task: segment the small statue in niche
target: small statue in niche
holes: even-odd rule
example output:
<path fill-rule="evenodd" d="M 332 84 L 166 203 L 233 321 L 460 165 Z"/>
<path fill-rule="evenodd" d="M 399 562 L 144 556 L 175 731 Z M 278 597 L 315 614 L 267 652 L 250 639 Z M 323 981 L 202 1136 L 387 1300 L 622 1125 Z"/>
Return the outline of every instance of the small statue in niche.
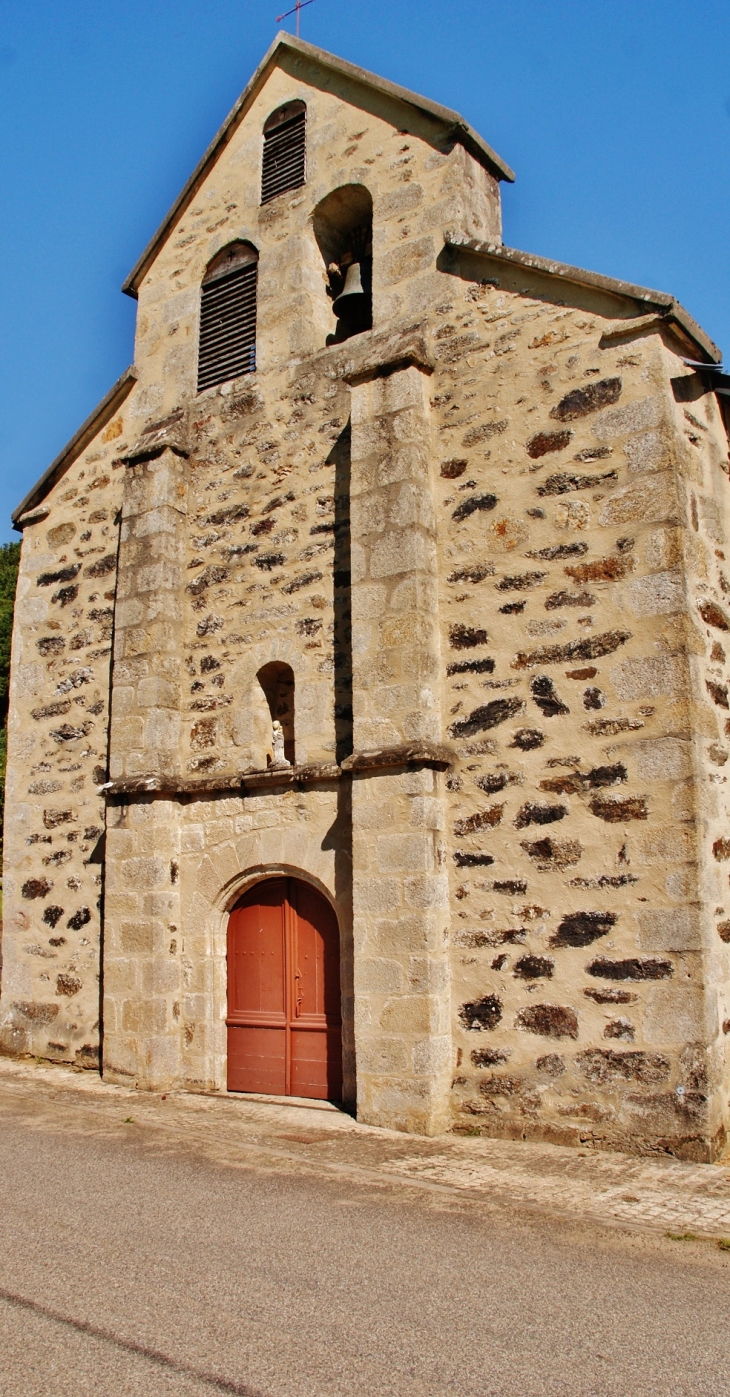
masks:
<path fill-rule="evenodd" d="M 282 725 L 278 719 L 274 719 L 272 725 L 272 753 L 273 751 L 271 766 L 277 768 L 286 767 L 290 767 L 291 764 L 285 755 L 284 736 Z"/>

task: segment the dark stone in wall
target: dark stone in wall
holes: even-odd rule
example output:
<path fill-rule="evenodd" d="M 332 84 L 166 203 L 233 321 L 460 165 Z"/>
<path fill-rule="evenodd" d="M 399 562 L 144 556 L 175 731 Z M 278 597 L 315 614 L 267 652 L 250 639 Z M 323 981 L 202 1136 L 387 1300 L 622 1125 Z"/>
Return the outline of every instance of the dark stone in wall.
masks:
<path fill-rule="evenodd" d="M 501 822 L 504 805 L 494 805 L 486 810 L 478 812 L 455 822 L 454 827 L 454 836 L 461 837 L 488 828 L 495 827 Z"/>
<path fill-rule="evenodd" d="M 521 807 L 513 822 L 516 829 L 523 829 L 532 824 L 545 825 L 561 820 L 569 813 L 567 807 L 562 805 L 549 806 L 528 802 Z"/>
<path fill-rule="evenodd" d="M 532 459 L 538 459 L 548 454 L 565 449 L 569 444 L 573 435 L 572 431 L 568 429 L 563 431 L 558 430 L 538 433 L 529 440 L 526 448 L 528 456 Z"/>
<path fill-rule="evenodd" d="M 62 608 L 72 603 L 78 597 L 79 588 L 76 583 L 60 588 L 58 592 L 52 594 L 51 603 L 59 602 Z"/>
<path fill-rule="evenodd" d="M 56 904 L 45 907 L 42 918 L 43 922 L 54 929 L 57 923 L 63 915 L 64 909 Z"/>
<path fill-rule="evenodd" d="M 583 388 L 573 390 L 563 397 L 550 413 L 551 417 L 563 422 L 575 420 L 617 402 L 622 390 L 622 382 L 620 378 L 609 378 L 592 383 Z"/>
<path fill-rule="evenodd" d="M 523 612 L 526 605 L 526 600 L 515 601 L 499 607 L 499 613 L 508 615 L 513 614 L 519 614 Z"/>
<path fill-rule="evenodd" d="M 483 645 L 488 644 L 488 636 L 486 630 L 471 627 L 461 624 L 457 624 L 450 627 L 449 638 L 450 646 L 457 649 L 472 648 Z"/>
<path fill-rule="evenodd" d="M 493 891 L 510 895 L 516 895 L 526 893 L 528 884 L 523 880 L 505 880 L 501 881 L 495 881 L 492 885 Z"/>
<path fill-rule="evenodd" d="M 583 698 L 583 706 L 586 711 L 594 711 L 599 710 L 606 705 L 606 697 L 602 690 L 596 687 L 589 687 L 584 691 Z"/>
<path fill-rule="evenodd" d="M 550 595 L 545 602 L 545 609 L 552 610 L 568 606 L 573 607 L 577 606 L 588 607 L 594 604 L 597 599 L 591 593 L 584 591 L 577 593 L 562 590 Z"/>
<path fill-rule="evenodd" d="M 727 944 L 730 944 L 730 921 L 725 921 L 718 924 L 717 930 L 721 940 Z"/>
<path fill-rule="evenodd" d="M 519 652 L 512 663 L 512 669 L 523 669 L 547 663 L 560 663 L 580 659 L 593 659 L 612 653 L 631 638 L 631 633 L 623 631 L 613 631 L 560 645 L 542 646 L 531 652 Z"/>
<path fill-rule="evenodd" d="M 550 717 L 568 714 L 570 710 L 559 698 L 553 682 L 549 676 L 541 675 L 534 678 L 531 682 L 531 691 L 533 699 L 545 717 Z"/>
<path fill-rule="evenodd" d="M 467 717 L 453 723 L 449 730 L 452 737 L 467 736 L 496 727 L 522 711 L 524 707 L 524 702 L 517 698 L 494 700 L 477 708 Z"/>
<path fill-rule="evenodd" d="M 552 947 L 583 947 L 608 934 L 618 919 L 618 913 L 589 911 L 569 913 L 564 916 L 550 942 Z"/>
<path fill-rule="evenodd" d="M 642 796 L 611 798 L 595 795 L 589 803 L 589 808 L 594 815 L 603 820 L 611 823 L 626 822 L 634 820 L 644 820 L 648 818 L 648 810 L 646 798 Z"/>
<path fill-rule="evenodd" d="M 472 1050 L 470 1056 L 471 1063 L 477 1067 L 486 1067 L 499 1065 L 505 1063 L 511 1054 L 511 1049 L 493 1048 L 482 1048 Z"/>
<path fill-rule="evenodd" d="M 283 566 L 286 562 L 286 556 L 280 553 L 270 553 L 268 554 L 261 554 L 253 560 L 253 565 L 262 570 L 271 571 L 277 567 Z"/>
<path fill-rule="evenodd" d="M 481 789 L 488 793 L 496 793 L 504 789 L 509 785 L 519 782 L 521 778 L 519 774 L 504 770 L 490 773 L 484 775 L 475 779 L 475 784 Z"/>
<path fill-rule="evenodd" d="M 620 1019 L 608 1022 L 604 1029 L 603 1038 L 618 1040 L 633 1040 L 635 1036 L 635 1028 L 627 1019 Z"/>
<path fill-rule="evenodd" d="M 561 1038 L 568 1037 L 574 1039 L 578 1038 L 578 1020 L 575 1011 L 569 1007 L 541 1004 L 524 1007 L 518 1014 L 516 1021 L 517 1028 L 545 1037 Z"/>
<path fill-rule="evenodd" d="M 452 513 L 452 519 L 458 522 L 468 517 L 475 512 L 492 510 L 496 506 L 497 497 L 491 494 L 467 497 Z"/>
<path fill-rule="evenodd" d="M 451 663 L 447 667 L 447 676 L 464 673 L 493 673 L 495 666 L 495 661 L 489 657 L 476 660 L 455 662 Z"/>
<path fill-rule="evenodd" d="M 507 418 L 498 421 L 486 423 L 472 427 L 464 435 L 462 444 L 466 447 L 472 447 L 495 436 L 504 433 L 508 425 Z"/>
<path fill-rule="evenodd" d="M 708 691 L 715 704 L 725 709 L 730 708 L 730 703 L 728 697 L 728 690 L 727 686 L 716 683 L 710 680 L 705 681 Z"/>
<path fill-rule="evenodd" d="M 46 896 L 51 889 L 53 884 L 44 878 L 31 878 L 24 882 L 21 890 L 23 898 L 30 900 Z"/>
<path fill-rule="evenodd" d="M 495 861 L 493 856 L 486 854 L 479 854 L 456 850 L 452 856 L 457 867 L 480 867 L 493 865 Z"/>
<path fill-rule="evenodd" d="M 613 989 L 597 989 L 587 988 L 582 991 L 585 996 L 594 1000 L 595 1002 L 603 1004 L 611 1003 L 622 1004 L 634 1003 L 638 1000 L 638 996 L 628 991 Z"/>
<path fill-rule="evenodd" d="M 556 560 L 585 555 L 588 550 L 588 544 L 581 541 L 573 543 L 567 543 L 549 546 L 539 550 L 528 551 L 526 556 L 548 560 Z"/>
<path fill-rule="evenodd" d="M 51 717 L 62 716 L 70 710 L 71 706 L 71 700 L 56 701 L 35 709 L 31 710 L 31 715 L 36 722 Z"/>
<path fill-rule="evenodd" d="M 642 981 L 668 978 L 672 976 L 674 967 L 671 962 L 665 960 L 632 958 L 616 961 L 612 961 L 605 958 L 599 958 L 586 967 L 587 973 L 595 977 L 617 980 L 624 980 L 628 979 Z"/>
<path fill-rule="evenodd" d="M 619 1051 L 607 1049 L 592 1049 L 576 1055 L 576 1063 L 588 1080 L 597 1085 L 602 1085 L 624 1081 L 637 1081 L 645 1085 L 654 1085 L 667 1080 L 670 1072 L 670 1063 L 668 1058 L 658 1053 L 647 1053 L 636 1050 Z"/>
<path fill-rule="evenodd" d="M 479 1082 L 479 1092 L 488 1097 L 519 1095 L 523 1091 L 525 1084 L 523 1079 L 504 1076 L 492 1076 Z"/>
<path fill-rule="evenodd" d="M 526 751 L 533 750 L 542 746 L 545 740 L 545 735 L 537 729 L 522 728 L 515 731 L 512 742 L 510 744 L 511 747 Z"/>
<path fill-rule="evenodd" d="M 578 475 L 569 473 L 560 473 L 549 477 L 537 490 L 538 496 L 555 496 L 575 491 L 580 491 L 597 487 L 609 480 L 617 479 L 617 472 L 614 470 L 595 477 Z"/>
<path fill-rule="evenodd" d="M 730 622 L 727 616 L 721 607 L 715 602 L 709 599 L 703 598 L 698 603 L 698 609 L 703 620 L 708 624 L 722 631 L 730 631 Z"/>
<path fill-rule="evenodd" d="M 91 913 L 88 907 L 82 907 L 70 917 L 67 923 L 68 927 L 74 930 L 79 930 L 91 921 Z"/>
<path fill-rule="evenodd" d="M 468 459 L 453 458 L 442 462 L 440 469 L 440 474 L 443 479 L 456 479 L 465 473 L 468 465 Z"/>
<path fill-rule="evenodd" d="M 323 576 L 321 572 L 315 571 L 298 576 L 290 582 L 285 584 L 281 588 L 282 592 L 288 595 L 292 594 L 304 587 L 321 580 Z M 335 586 L 350 586 L 350 574 L 348 573 L 345 580 L 337 581 L 337 574 L 335 574 Z"/>
<path fill-rule="evenodd" d="M 576 794 L 587 789 L 610 786 L 627 780 L 627 770 L 622 762 L 600 767 L 596 767 L 585 773 L 576 772 L 563 776 L 546 778 L 540 782 L 540 789 L 558 794 Z"/>
<path fill-rule="evenodd" d="M 520 958 L 515 964 L 513 973 L 517 977 L 528 980 L 540 978 L 552 978 L 555 962 L 551 958 L 529 954 Z"/>
<path fill-rule="evenodd" d="M 85 568 L 84 573 L 84 577 L 95 578 L 101 578 L 110 574 L 116 570 L 117 562 L 116 555 L 110 554 L 103 557 Z"/>
<path fill-rule="evenodd" d="M 247 518 L 251 512 L 247 504 L 240 503 L 229 507 L 225 507 L 208 515 L 204 520 L 204 524 L 217 527 L 223 525 L 229 525 L 234 523 L 238 520 Z M 271 502 L 268 508 L 272 509 L 283 502 L 280 500 Z"/>
<path fill-rule="evenodd" d="M 498 591 L 525 590 L 530 589 L 539 585 L 546 576 L 544 572 L 533 571 L 521 575 L 505 576 L 497 585 Z"/>
<path fill-rule="evenodd" d="M 40 654 L 44 656 L 61 653 L 65 647 L 66 642 L 64 638 L 59 636 L 47 636 L 39 639 L 36 643 L 37 648 Z"/>
<path fill-rule="evenodd" d="M 36 586 L 47 586 L 59 583 L 70 582 L 77 576 L 81 569 L 81 563 L 77 563 L 51 572 L 40 573 L 36 580 Z"/>
<path fill-rule="evenodd" d="M 476 585 L 487 577 L 494 575 L 495 569 L 493 565 L 487 564 L 476 564 L 457 569 L 450 574 L 447 580 L 452 583 L 468 582 Z"/>
<path fill-rule="evenodd" d="M 539 870 L 543 871 L 562 870 L 578 862 L 582 853 L 582 847 L 578 841 L 560 841 L 548 837 L 535 841 L 523 841 L 520 846 L 536 863 Z"/>
<path fill-rule="evenodd" d="M 544 1072 L 553 1077 L 558 1077 L 564 1074 L 566 1070 L 564 1059 L 558 1054 L 546 1054 L 536 1059 L 536 1067 L 538 1071 Z"/>
<path fill-rule="evenodd" d="M 486 995 L 476 1001 L 463 1004 L 459 1011 L 459 1015 L 465 1027 L 470 1030 L 493 1030 L 502 1018 L 502 1003 L 496 995 Z"/>
<path fill-rule="evenodd" d="M 607 557 L 566 567 L 565 571 L 576 583 L 583 584 L 589 582 L 616 581 L 621 580 L 631 569 L 631 558 L 611 555 Z"/>
<path fill-rule="evenodd" d="M 64 996 L 71 997 L 77 993 L 82 987 L 82 982 L 74 974 L 62 974 L 57 975 L 56 988 L 56 993 Z"/>

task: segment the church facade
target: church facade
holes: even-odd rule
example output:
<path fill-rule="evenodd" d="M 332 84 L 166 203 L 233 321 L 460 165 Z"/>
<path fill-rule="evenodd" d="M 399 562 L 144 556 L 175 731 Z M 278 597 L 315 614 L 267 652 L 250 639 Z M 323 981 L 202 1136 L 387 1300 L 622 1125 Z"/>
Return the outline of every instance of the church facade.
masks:
<path fill-rule="evenodd" d="M 730 1083 L 730 912 L 727 765 L 730 748 L 727 380 L 716 348 L 673 297 L 513 250 L 502 243 L 499 189 L 512 172 L 459 115 L 284 35 L 273 46 L 123 288 L 138 300 L 135 360 L 14 514 L 23 539 L 13 644 L 6 815 L 0 1050 L 101 1069 L 105 1079 L 152 1090 L 241 1091 L 345 1100 L 369 1123 L 428 1135 L 453 1130 L 713 1159 L 724 1143 Z"/>

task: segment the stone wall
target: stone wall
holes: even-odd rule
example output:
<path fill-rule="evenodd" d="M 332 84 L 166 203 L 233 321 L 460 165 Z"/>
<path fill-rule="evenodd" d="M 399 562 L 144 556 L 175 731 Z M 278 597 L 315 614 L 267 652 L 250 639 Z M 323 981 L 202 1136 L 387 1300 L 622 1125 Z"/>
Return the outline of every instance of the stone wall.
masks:
<path fill-rule="evenodd" d="M 0 1048 L 5 1052 L 28 1053 L 87 1066 L 99 1065 L 100 951 L 105 806 L 96 789 L 107 780 L 109 685 L 115 597 L 119 510 L 123 472 L 116 456 L 125 446 L 128 404 L 100 425 L 95 436 L 25 522 L 15 611 L 9 709 L 3 892 L 4 912 L 2 1000 L 0 1004 Z"/>
<path fill-rule="evenodd" d="M 685 347 L 659 328 L 631 334 L 621 302 L 562 286 L 559 303 L 546 280 L 493 259 L 453 254 L 449 297 L 442 297 L 433 401 L 439 432 L 442 571 L 446 596 L 443 640 L 449 733 L 460 755 L 449 784 L 454 964 L 455 1119 L 464 1130 L 657 1146 L 701 1155 L 722 1124 L 727 963 L 712 913 L 723 916 L 725 895 L 708 874 L 725 811 L 717 800 L 727 758 L 721 567 L 726 524 L 727 448 L 714 397 L 680 361 Z"/>

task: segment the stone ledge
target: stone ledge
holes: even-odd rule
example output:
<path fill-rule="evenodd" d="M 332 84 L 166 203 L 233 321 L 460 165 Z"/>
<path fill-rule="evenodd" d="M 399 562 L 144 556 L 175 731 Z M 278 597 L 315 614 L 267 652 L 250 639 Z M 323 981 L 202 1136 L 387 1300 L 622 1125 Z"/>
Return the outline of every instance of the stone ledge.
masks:
<path fill-rule="evenodd" d="M 346 773 L 353 773 L 392 769 L 403 766 L 422 766 L 443 770 L 451 766 L 454 760 L 454 753 L 448 746 L 432 742 L 418 742 L 391 746 L 381 749 L 355 752 L 342 762 L 342 770 Z"/>
<path fill-rule="evenodd" d="M 122 778 L 107 783 L 99 788 L 99 793 L 113 799 L 120 796 L 149 795 L 175 796 L 237 792 L 244 796 L 252 791 L 283 787 L 298 787 L 339 780 L 341 768 L 334 763 L 318 763 L 253 771 L 232 775 L 221 775 L 199 778 L 168 775 L 156 775 Z"/>
<path fill-rule="evenodd" d="M 244 796 L 255 791 L 283 788 L 300 788 L 317 784 L 334 782 L 354 774 L 417 766 L 443 770 L 453 765 L 454 753 L 450 748 L 439 743 L 424 742 L 396 745 L 376 750 L 355 752 L 339 765 L 335 763 L 316 763 L 274 768 L 231 775 L 221 775 L 198 778 L 169 775 L 156 775 L 121 778 L 98 787 L 99 793 L 110 799 L 128 796 L 157 795 L 161 796 L 196 795 L 236 792 Z"/>

